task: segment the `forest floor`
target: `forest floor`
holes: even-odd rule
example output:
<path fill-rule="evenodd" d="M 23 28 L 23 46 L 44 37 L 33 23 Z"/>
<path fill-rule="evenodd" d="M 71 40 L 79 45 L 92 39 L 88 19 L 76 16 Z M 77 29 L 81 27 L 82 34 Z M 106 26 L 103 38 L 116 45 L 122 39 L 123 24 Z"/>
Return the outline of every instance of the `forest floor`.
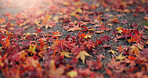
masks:
<path fill-rule="evenodd" d="M 32 78 L 36 77 L 43 78 L 68 78 L 66 77 L 75 78 L 112 78 L 128 78 L 148 78 L 148 13 L 148 0 L 54 0 L 29 0 L 31 1 L 23 0 L 0 0 L 0 55 L 0 77 L 13 78 Z"/>

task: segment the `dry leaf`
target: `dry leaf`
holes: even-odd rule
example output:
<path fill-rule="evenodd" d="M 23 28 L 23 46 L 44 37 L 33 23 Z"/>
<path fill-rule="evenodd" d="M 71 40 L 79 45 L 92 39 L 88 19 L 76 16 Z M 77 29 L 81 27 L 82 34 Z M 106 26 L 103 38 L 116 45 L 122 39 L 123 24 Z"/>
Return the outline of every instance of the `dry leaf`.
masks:
<path fill-rule="evenodd" d="M 119 56 L 115 56 L 116 59 L 122 61 L 125 57 L 126 56 L 122 56 L 122 52 Z"/>
<path fill-rule="evenodd" d="M 67 75 L 71 78 L 77 77 L 78 74 L 77 71 L 71 70 L 73 71 L 68 72 Z"/>
<path fill-rule="evenodd" d="M 85 51 L 80 51 L 78 55 L 77 54 L 76 59 L 80 59 L 79 58 L 83 61 L 84 64 L 85 62 L 85 56 L 90 56 L 91 57 L 91 55 L 90 55 Z"/>
<path fill-rule="evenodd" d="M 72 56 L 68 55 L 72 53 L 67 52 L 60 52 L 62 57 L 63 56 L 70 58 Z"/>

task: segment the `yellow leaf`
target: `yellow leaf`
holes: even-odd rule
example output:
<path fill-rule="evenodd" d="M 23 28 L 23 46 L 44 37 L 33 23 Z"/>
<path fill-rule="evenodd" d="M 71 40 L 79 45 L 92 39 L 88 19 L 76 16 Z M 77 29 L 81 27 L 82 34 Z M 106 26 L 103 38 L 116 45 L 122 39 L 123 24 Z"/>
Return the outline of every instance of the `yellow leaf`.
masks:
<path fill-rule="evenodd" d="M 87 30 L 89 31 L 93 31 L 95 30 L 91 28 L 89 29 Z"/>
<path fill-rule="evenodd" d="M 71 78 L 76 77 L 78 75 L 77 71 L 71 71 L 66 74 Z"/>
<path fill-rule="evenodd" d="M 115 55 L 117 52 L 113 50 L 109 50 L 108 52 L 110 53 L 110 52 Z"/>
<path fill-rule="evenodd" d="M 122 31 L 122 27 L 117 27 L 116 30 L 117 28 L 117 33 L 121 33 L 120 34 L 124 31 Z"/>
<path fill-rule="evenodd" d="M 145 0 L 140 0 L 143 2 L 141 3 L 145 3 L 147 1 Z"/>
<path fill-rule="evenodd" d="M 59 18 L 56 16 L 52 18 L 54 19 L 53 20 L 57 22 Z"/>
<path fill-rule="evenodd" d="M 30 44 L 29 49 L 27 49 L 29 52 L 36 53 L 35 48 L 36 50 L 36 45 L 33 46 L 33 48 Z"/>
<path fill-rule="evenodd" d="M 85 51 L 80 51 L 78 55 L 77 54 L 76 59 L 80 59 L 79 58 L 83 61 L 84 64 L 85 62 L 85 56 L 90 56 L 91 57 L 91 55 L 90 55 Z"/>
<path fill-rule="evenodd" d="M 67 6 L 71 4 L 68 2 L 63 2 L 63 5 Z"/>
<path fill-rule="evenodd" d="M 0 27 L 2 28 L 8 26 L 6 25 L 1 25 Z"/>
<path fill-rule="evenodd" d="M 86 34 L 84 38 L 91 38 L 92 36 L 92 34 Z"/>
<path fill-rule="evenodd" d="M 125 57 L 126 56 L 122 56 L 122 52 L 119 56 L 115 56 L 117 60 L 118 60 L 122 61 Z"/>
<path fill-rule="evenodd" d="M 75 12 L 79 12 L 82 13 L 82 9 L 80 8 L 79 8 L 75 10 L 77 11 Z"/>
<path fill-rule="evenodd" d="M 40 21 L 39 23 L 39 20 L 35 20 L 35 24 L 38 25 L 39 25 Z"/>
<path fill-rule="evenodd" d="M 70 58 L 72 56 L 68 55 L 72 53 L 67 52 L 61 52 L 61 56 L 64 55 L 66 57 Z"/>
<path fill-rule="evenodd" d="M 24 33 L 23 35 L 27 36 L 32 34 L 30 33 Z"/>
<path fill-rule="evenodd" d="M 0 60 L 0 67 L 3 67 L 5 63 L 2 62 L 2 60 Z"/>
<path fill-rule="evenodd" d="M 45 25 L 45 28 L 48 29 L 50 27 L 52 27 L 52 25 Z"/>
<path fill-rule="evenodd" d="M 52 60 L 50 62 L 50 71 L 53 72 L 56 70 L 55 62 L 56 61 Z"/>
<path fill-rule="evenodd" d="M 82 2 L 78 1 L 76 2 L 75 3 L 76 6 L 82 5 Z"/>
<path fill-rule="evenodd" d="M 122 29 L 122 27 L 118 27 L 115 29 L 120 30 Z"/>
<path fill-rule="evenodd" d="M 71 13 L 70 14 L 70 15 L 75 17 L 79 17 L 79 15 L 74 12 L 73 12 Z"/>
<path fill-rule="evenodd" d="M 138 43 L 137 46 L 138 48 L 142 50 L 143 48 L 143 46 L 142 45 Z"/>
<path fill-rule="evenodd" d="M 19 23 L 19 27 L 21 27 L 25 25 L 27 23 L 25 22 L 20 24 Z"/>

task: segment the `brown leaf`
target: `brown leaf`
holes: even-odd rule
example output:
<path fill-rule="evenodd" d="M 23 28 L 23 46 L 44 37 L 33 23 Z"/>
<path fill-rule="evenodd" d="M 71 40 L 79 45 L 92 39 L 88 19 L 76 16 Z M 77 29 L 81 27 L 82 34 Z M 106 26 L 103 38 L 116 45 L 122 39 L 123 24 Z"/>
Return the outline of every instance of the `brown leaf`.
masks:
<path fill-rule="evenodd" d="M 91 57 L 91 55 L 90 55 L 85 51 L 80 51 L 78 55 L 77 54 L 76 59 L 80 59 L 79 58 L 83 61 L 84 64 L 85 62 L 85 56 L 90 56 Z"/>
<path fill-rule="evenodd" d="M 68 55 L 72 53 L 67 52 L 60 52 L 62 57 L 63 56 L 70 58 L 72 56 Z"/>

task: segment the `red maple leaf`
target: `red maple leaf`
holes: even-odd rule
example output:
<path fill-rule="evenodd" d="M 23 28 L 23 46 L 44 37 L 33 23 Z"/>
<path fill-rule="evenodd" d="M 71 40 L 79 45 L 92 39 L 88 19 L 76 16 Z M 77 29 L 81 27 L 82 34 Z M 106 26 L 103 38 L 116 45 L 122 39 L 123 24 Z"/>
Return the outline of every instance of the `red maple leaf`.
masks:
<path fill-rule="evenodd" d="M 37 30 L 36 33 L 41 33 L 42 30 L 37 28 L 37 27 L 34 28 Z"/>
<path fill-rule="evenodd" d="M 103 26 L 105 25 L 100 25 L 102 26 L 98 29 L 102 30 L 106 30 L 107 27 Z"/>
<path fill-rule="evenodd" d="M 111 39 L 111 37 L 104 35 L 104 37 L 101 37 L 101 41 L 102 40 L 106 42 Z"/>

